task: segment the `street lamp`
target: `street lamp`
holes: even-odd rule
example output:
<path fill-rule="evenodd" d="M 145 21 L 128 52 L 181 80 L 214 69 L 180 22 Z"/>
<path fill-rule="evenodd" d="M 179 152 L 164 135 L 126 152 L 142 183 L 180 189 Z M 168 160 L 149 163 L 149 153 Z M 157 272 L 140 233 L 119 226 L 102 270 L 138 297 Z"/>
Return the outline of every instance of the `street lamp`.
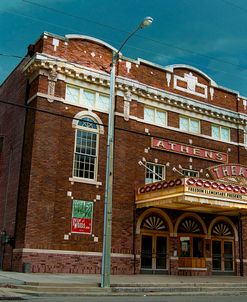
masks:
<path fill-rule="evenodd" d="M 102 262 L 101 285 L 102 288 L 106 288 L 110 287 L 110 280 L 111 258 L 111 249 L 112 209 L 112 202 L 113 180 L 113 167 L 114 145 L 114 138 L 115 106 L 115 90 L 116 68 L 119 56 L 121 50 L 127 42 L 138 30 L 151 25 L 154 19 L 150 17 L 146 17 L 132 33 L 126 38 L 117 51 L 113 51 L 112 56 L 111 70 L 110 79 L 110 103 L 108 121 L 107 153 L 106 170 L 105 188 L 104 211 L 104 226 L 103 249 Z"/>

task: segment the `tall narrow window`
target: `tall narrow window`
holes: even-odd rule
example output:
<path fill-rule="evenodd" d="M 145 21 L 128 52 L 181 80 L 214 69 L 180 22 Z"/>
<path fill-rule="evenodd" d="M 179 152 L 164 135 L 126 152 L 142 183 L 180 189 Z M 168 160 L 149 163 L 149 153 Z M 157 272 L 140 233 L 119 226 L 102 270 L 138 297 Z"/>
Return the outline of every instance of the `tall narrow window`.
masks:
<path fill-rule="evenodd" d="M 97 123 L 90 117 L 84 116 L 78 123 L 76 127 L 76 138 L 74 156 L 73 176 L 78 178 L 96 180 L 97 167 L 98 145 L 98 135 L 99 131 Z"/>
<path fill-rule="evenodd" d="M 95 96 L 96 96 L 94 92 L 84 90 L 83 93 L 83 104 L 87 106 L 85 107 L 88 107 L 93 108 L 95 104 Z"/>
<path fill-rule="evenodd" d="M 78 104 L 79 102 L 80 89 L 78 87 L 70 86 L 67 85 L 66 88 L 66 95 L 65 97 L 67 101 L 74 104 Z"/>

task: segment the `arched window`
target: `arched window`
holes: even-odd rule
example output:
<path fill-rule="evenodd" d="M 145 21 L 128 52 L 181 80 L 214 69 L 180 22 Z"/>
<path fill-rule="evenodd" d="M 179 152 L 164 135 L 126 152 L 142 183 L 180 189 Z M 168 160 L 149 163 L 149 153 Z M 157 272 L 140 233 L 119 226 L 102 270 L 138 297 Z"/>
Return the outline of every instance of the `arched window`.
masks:
<path fill-rule="evenodd" d="M 178 233 L 189 233 L 198 234 L 202 234 L 203 232 L 202 228 L 199 222 L 197 222 L 197 220 L 192 217 L 188 217 L 181 221 L 181 222 L 178 228 Z"/>
<path fill-rule="evenodd" d="M 73 177 L 84 179 L 92 180 L 96 180 L 97 174 L 98 152 L 98 145 L 99 127 L 96 121 L 91 117 L 87 116 L 83 116 L 77 123 L 75 127 L 76 127 L 76 134 L 74 154 L 73 169 Z"/>
<path fill-rule="evenodd" d="M 152 230 L 159 231 L 167 231 L 168 229 L 168 228 L 165 223 L 163 219 L 160 217 L 154 214 L 153 214 L 144 219 L 141 226 L 142 229 Z"/>
<path fill-rule="evenodd" d="M 231 229 L 230 225 L 223 221 L 220 221 L 218 222 L 213 226 L 212 231 L 212 236 L 234 236 L 233 233 L 232 229 Z"/>

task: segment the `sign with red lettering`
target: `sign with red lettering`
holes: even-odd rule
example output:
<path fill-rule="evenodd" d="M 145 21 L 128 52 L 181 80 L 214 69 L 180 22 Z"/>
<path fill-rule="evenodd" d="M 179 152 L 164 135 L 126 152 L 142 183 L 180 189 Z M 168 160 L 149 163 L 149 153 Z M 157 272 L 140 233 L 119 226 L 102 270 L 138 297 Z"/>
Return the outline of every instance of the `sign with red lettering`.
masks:
<path fill-rule="evenodd" d="M 91 234 L 92 232 L 92 227 L 93 207 L 93 202 L 89 201 L 75 200 L 73 200 L 72 215 L 72 221 L 71 232 L 74 233 L 87 234 Z"/>
<path fill-rule="evenodd" d="M 223 164 L 225 165 L 220 165 L 212 167 L 211 167 L 207 169 L 211 175 L 213 179 L 232 178 L 240 177 L 243 178 L 247 178 L 247 167 L 244 166 L 239 164 L 227 164 L 229 165 Z"/>
<path fill-rule="evenodd" d="M 204 159 L 218 162 L 227 163 L 228 161 L 228 154 L 226 153 L 220 152 L 199 147 L 191 145 L 184 144 L 172 141 L 161 139 L 156 138 L 152 138 L 151 141 L 151 147 L 157 149 L 159 149 L 165 151 L 177 153 L 184 155 L 186 155 L 192 157 L 196 157 Z"/>

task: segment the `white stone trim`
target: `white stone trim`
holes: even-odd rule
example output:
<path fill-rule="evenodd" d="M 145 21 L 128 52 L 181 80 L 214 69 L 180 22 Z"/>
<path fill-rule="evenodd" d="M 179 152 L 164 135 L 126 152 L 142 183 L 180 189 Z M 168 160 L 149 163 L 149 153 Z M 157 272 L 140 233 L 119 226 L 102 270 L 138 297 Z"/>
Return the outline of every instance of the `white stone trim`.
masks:
<path fill-rule="evenodd" d="M 54 254 L 69 255 L 88 256 L 102 257 L 102 252 L 93 252 L 81 251 L 83 252 L 64 250 L 59 250 L 41 249 L 22 248 L 18 248 L 20 249 L 15 249 L 14 248 L 13 253 L 29 253 L 48 254 Z M 112 253 L 111 254 L 112 257 L 121 258 L 134 258 L 134 255 L 132 254 L 113 253 Z"/>
<path fill-rule="evenodd" d="M 155 98 L 162 102 L 162 98 L 176 107 L 182 107 L 187 108 L 187 114 L 195 109 L 195 111 L 201 110 L 207 116 L 218 116 L 220 121 L 224 120 L 224 118 L 221 118 L 222 112 L 222 108 L 214 105 L 201 102 L 201 101 L 182 96 L 143 84 L 131 79 L 125 77 L 117 76 L 117 85 L 120 90 L 126 90 L 126 88 L 138 95 L 137 89 L 138 89 L 147 93 L 147 98 L 155 99 Z M 95 78 L 99 79 L 99 83 L 97 83 L 100 87 L 100 82 L 103 75 L 103 81 L 106 81 L 103 86 L 109 87 L 109 81 L 110 77 L 108 73 L 94 70 L 80 65 L 75 63 L 70 63 L 65 60 L 58 58 L 42 54 L 37 54 L 26 65 L 23 70 L 27 70 L 31 63 L 37 64 L 41 64 L 41 66 L 37 66 L 38 68 L 49 69 L 53 68 L 54 65 L 56 65 L 57 71 L 60 72 L 62 67 L 66 67 L 64 73 L 72 78 L 77 78 L 82 81 L 89 82 L 95 82 Z M 228 116 L 228 118 L 233 119 L 230 123 L 236 123 L 238 119 L 247 120 L 247 114 L 239 113 L 224 108 L 224 116 Z M 95 75 L 87 77 L 89 75 L 83 76 L 87 73 L 91 73 Z M 75 75 L 70 73 L 70 70 L 72 70 L 77 74 Z M 36 58 L 43 61 L 39 62 L 35 61 Z M 44 63 L 45 59 L 49 63 L 48 65 Z M 128 86 L 121 89 L 121 85 Z M 59 62 L 63 64 L 62 66 L 59 66 Z"/>
<path fill-rule="evenodd" d="M 88 184 L 100 186 L 102 185 L 102 182 L 96 181 L 97 180 L 87 179 L 72 177 L 70 177 L 69 180 L 71 182 L 85 183 Z"/>
<path fill-rule="evenodd" d="M 97 83 L 85 82 L 79 79 L 74 79 L 70 77 L 66 76 L 62 80 L 66 82 L 66 86 L 67 85 L 75 86 L 81 89 L 92 90 L 92 91 L 107 95 L 109 95 L 110 94 L 110 90 L 108 86 L 104 86 L 99 84 L 101 83 Z"/>
<path fill-rule="evenodd" d="M 104 128 L 103 123 L 99 116 L 90 110 L 86 111 L 87 110 L 85 110 L 78 112 L 74 117 L 74 119 L 72 121 L 72 126 L 73 128 L 77 128 L 78 120 L 84 117 L 84 116 L 91 117 L 96 120 L 98 128 L 100 128 L 96 130 L 98 131 L 91 131 L 97 133 L 104 134 Z"/>
<path fill-rule="evenodd" d="M 48 102 L 48 98 L 49 99 L 52 99 L 56 101 L 64 102 L 64 99 L 60 97 L 52 96 L 48 94 L 38 92 L 38 93 L 35 94 L 27 100 L 27 104 L 31 103 L 36 97 L 40 97 L 45 98 L 47 99 Z"/>
<path fill-rule="evenodd" d="M 213 141 L 221 142 L 237 146 L 247 147 L 244 143 L 238 143 L 230 141 L 228 142 L 218 140 L 206 135 L 193 133 L 189 133 L 191 135 L 212 140 Z M 165 104 L 159 104 L 160 106 L 156 108 L 160 108 L 167 111 L 175 112 L 179 114 L 185 115 L 187 114 L 188 116 L 188 112 L 177 108 L 176 109 L 171 106 L 165 106 Z M 215 119 L 201 115 L 198 115 L 192 112 L 190 114 L 191 117 L 196 118 L 202 120 L 208 121 L 212 123 L 219 123 L 219 121 L 215 122 Z M 37 93 L 27 100 L 27 104 L 31 103 L 36 97 L 41 97 L 46 99 L 50 98 L 48 94 L 41 93 Z M 68 105 L 87 109 L 86 108 L 88 107 L 83 107 L 78 104 L 73 104 L 69 102 L 67 102 L 62 98 L 57 97 L 53 97 L 54 100 L 62 102 Z M 181 129 L 169 126 L 155 125 L 158 127 L 167 129 L 183 133 L 188 133 L 185 131 L 181 130 Z M 236 125 L 229 122 L 225 122 L 221 121 L 221 125 L 232 128 L 237 129 L 242 129 Z M 142 119 L 135 116 L 129 115 L 129 120 L 133 120 L 138 122 L 147 124 L 147 122 Z M 124 113 L 116 112 L 115 111 L 115 115 L 119 116 L 123 118 L 124 118 Z M 101 112 L 107 114 L 109 114 L 104 111 L 102 111 L 98 109 L 93 109 L 94 111 Z M 149 104 L 150 101 L 148 99 L 145 103 L 142 99 L 140 102 L 142 103 Z M 121 94 L 116 94 L 121 96 L 123 95 Z M 153 107 L 156 105 L 151 105 Z"/>
<path fill-rule="evenodd" d="M 165 67 L 168 70 L 172 73 L 173 73 L 175 68 L 187 69 L 190 70 L 195 71 L 195 72 L 200 74 L 203 77 L 207 79 L 210 83 L 212 85 L 216 87 L 218 86 L 214 80 L 206 74 L 200 70 L 192 66 L 184 64 L 172 64 L 174 65 L 169 65 Z"/>
<path fill-rule="evenodd" d="M 240 93 L 231 89 L 222 86 L 218 86 L 209 76 L 200 70 L 196 68 L 189 65 L 181 64 L 177 64 L 165 66 L 160 65 L 141 58 L 135 59 L 128 58 L 124 57 L 126 61 L 135 62 L 136 64 L 140 64 L 142 62 L 150 66 L 166 71 L 170 71 L 172 66 L 175 67 L 188 68 L 197 72 L 201 74 L 209 80 L 210 80 L 212 86 L 217 87 L 226 91 L 231 92 L 235 94 L 239 97 L 246 98 L 241 96 L 240 97 Z M 66 43 L 70 37 L 74 36 L 74 38 L 79 38 L 80 35 L 73 35 L 73 34 L 62 36 L 53 34 L 48 32 L 43 32 L 44 38 L 48 36 L 53 37 L 60 39 Z M 88 39 L 104 45 L 110 48 L 111 49 L 117 49 L 115 48 L 109 44 L 103 41 L 89 36 L 85 36 L 81 35 L 81 37 L 87 37 Z"/>
<path fill-rule="evenodd" d="M 197 81 L 196 83 L 194 79 L 194 86 L 195 85 L 194 89 L 189 89 L 190 78 L 189 77 L 198 79 L 196 78 L 198 77 L 193 76 L 191 73 L 187 74 L 185 72 L 184 77 L 183 77 L 176 75 L 174 75 L 174 79 L 173 84 L 174 89 L 189 93 L 190 94 L 198 96 L 207 99 L 208 95 L 208 90 L 207 86 L 198 82 Z M 178 80 L 183 82 L 187 84 L 187 88 L 184 88 L 180 86 L 177 84 Z M 204 93 L 200 93 L 195 91 L 195 87 L 197 86 L 204 89 Z M 188 77 L 186 80 L 186 76 Z"/>

